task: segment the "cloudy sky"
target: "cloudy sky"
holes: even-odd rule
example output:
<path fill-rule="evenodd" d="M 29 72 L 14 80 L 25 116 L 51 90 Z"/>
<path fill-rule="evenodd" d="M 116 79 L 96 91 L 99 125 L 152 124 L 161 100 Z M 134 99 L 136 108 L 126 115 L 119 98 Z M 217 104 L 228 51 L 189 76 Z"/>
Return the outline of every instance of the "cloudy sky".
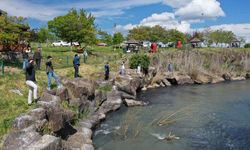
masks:
<path fill-rule="evenodd" d="M 65 14 L 69 9 L 74 8 L 78 9 L 82 8 L 90 12 L 96 16 L 96 23 L 98 27 L 111 33 L 115 31 L 119 31 L 125 33 L 131 28 L 142 25 L 147 26 L 151 26 L 160 25 L 167 29 L 176 29 L 185 32 L 191 32 L 196 30 L 200 30 L 204 28 L 219 29 L 229 30 L 233 31 L 236 35 L 241 36 L 248 40 L 250 43 L 250 13 L 249 8 L 250 4 L 250 0 L 0 0 L 0 9 L 7 11 L 11 15 L 27 17 L 31 26 L 35 28 L 42 26 L 46 26 L 47 21 L 52 19 L 56 16 Z"/>

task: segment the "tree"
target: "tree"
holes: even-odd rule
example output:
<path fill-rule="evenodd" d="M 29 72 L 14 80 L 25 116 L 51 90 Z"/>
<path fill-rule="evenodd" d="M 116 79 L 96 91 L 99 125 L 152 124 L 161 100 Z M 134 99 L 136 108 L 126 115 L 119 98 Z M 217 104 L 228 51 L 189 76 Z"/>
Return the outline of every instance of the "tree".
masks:
<path fill-rule="evenodd" d="M 154 42 L 158 41 L 166 43 L 169 42 L 175 42 L 180 40 L 180 41 L 184 42 L 186 41 L 186 37 L 184 33 L 181 32 L 174 29 L 168 30 L 158 25 L 157 26 L 151 27 L 140 26 L 132 29 L 132 30 L 129 31 L 128 37 L 129 39 L 133 39 L 143 41 L 150 41 Z"/>
<path fill-rule="evenodd" d="M 8 16 L 8 14 L 6 13 L 1 13 L 0 18 L 0 44 L 6 45 L 13 44 L 18 44 L 25 41 L 27 42 L 28 41 L 30 37 L 30 33 L 29 31 L 30 27 L 29 26 L 26 22 L 26 18 L 13 16 Z"/>
<path fill-rule="evenodd" d="M 73 41 L 79 42 L 79 44 L 83 43 L 85 46 L 90 45 L 96 43 L 96 29 L 94 23 L 95 19 L 94 16 L 93 16 L 82 9 L 81 9 L 78 13 L 76 9 L 71 9 L 67 14 L 63 16 L 59 16 L 48 22 L 48 26 L 51 31 L 58 37 L 68 42 L 75 42 Z"/>
<path fill-rule="evenodd" d="M 100 41 L 109 45 L 112 45 L 112 36 L 106 32 L 101 30 L 98 31 L 98 36 Z"/>
<path fill-rule="evenodd" d="M 120 44 L 124 41 L 124 37 L 123 36 L 120 32 L 118 32 L 114 34 L 113 37 L 113 44 L 115 45 Z"/>
<path fill-rule="evenodd" d="M 225 43 L 230 44 L 236 39 L 236 35 L 231 31 L 223 31 L 221 28 L 220 30 L 212 31 L 209 35 L 208 37 L 209 41 L 210 44 L 214 42 L 214 44 L 215 42 L 217 46 L 218 44 L 219 43 Z"/>

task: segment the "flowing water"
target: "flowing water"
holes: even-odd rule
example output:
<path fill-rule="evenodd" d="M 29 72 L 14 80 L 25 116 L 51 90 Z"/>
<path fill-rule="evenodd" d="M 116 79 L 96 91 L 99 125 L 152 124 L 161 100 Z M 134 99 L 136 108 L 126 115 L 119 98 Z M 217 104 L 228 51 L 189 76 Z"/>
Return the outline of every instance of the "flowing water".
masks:
<path fill-rule="evenodd" d="M 122 108 L 117 112 L 108 115 L 107 120 L 103 122 L 94 134 L 94 145 L 97 150 L 178 150 L 198 150 L 202 149 L 215 150 L 250 150 L 250 81 L 244 81 L 218 84 L 206 85 L 182 86 L 158 89 L 155 89 L 140 93 L 139 99 L 150 102 L 150 105 L 146 107 L 126 108 Z M 168 136 L 170 132 L 181 139 L 176 139 L 169 141 L 161 139 Z"/>

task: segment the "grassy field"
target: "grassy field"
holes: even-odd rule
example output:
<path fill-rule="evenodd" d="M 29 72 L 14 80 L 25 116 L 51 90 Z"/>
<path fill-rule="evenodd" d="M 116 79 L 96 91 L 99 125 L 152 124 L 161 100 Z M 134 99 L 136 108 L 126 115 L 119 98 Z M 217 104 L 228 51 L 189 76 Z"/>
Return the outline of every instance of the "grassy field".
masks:
<path fill-rule="evenodd" d="M 0 78 L 0 141 L 2 140 L 3 136 L 7 133 L 14 118 L 20 114 L 26 112 L 31 109 L 35 107 L 35 106 L 28 107 L 27 102 L 28 89 L 25 83 L 25 76 L 24 71 L 20 68 L 15 68 L 8 66 L 3 77 Z M 39 89 L 39 96 L 47 86 L 47 77 L 45 71 L 45 65 L 46 57 L 50 54 L 53 58 L 53 64 L 56 72 L 60 77 L 65 76 L 68 78 L 73 78 L 74 74 L 73 63 L 72 65 L 73 57 L 76 52 L 76 48 L 71 51 L 69 47 L 43 47 L 42 50 L 43 59 L 41 65 L 42 69 L 36 72 L 36 76 Z M 103 67 L 107 61 L 110 61 L 111 71 L 115 72 L 118 68 L 118 64 L 120 64 L 122 56 L 121 50 L 114 50 L 110 47 L 93 47 L 88 49 L 89 53 L 87 64 L 83 64 L 83 58 L 81 57 L 80 75 L 86 78 L 94 79 L 103 78 Z M 19 90 L 24 96 L 20 96 L 10 91 L 15 89 Z M 54 84 L 53 86 L 55 89 L 55 82 L 51 82 Z M 34 49 L 36 47 L 31 47 Z"/>
<path fill-rule="evenodd" d="M 27 104 L 27 99 L 28 89 L 25 83 L 25 79 L 24 70 L 10 67 L 6 72 L 4 77 L 0 77 L 0 141 L 6 133 L 7 133 L 14 118 L 20 114 L 25 112 L 36 106 L 29 107 Z M 104 70 L 104 66 L 107 61 L 110 63 L 111 74 L 116 74 L 122 61 L 131 54 L 124 55 L 121 50 L 117 49 L 115 50 L 110 47 L 88 47 L 89 52 L 89 56 L 87 64 L 83 64 L 83 58 L 81 58 L 80 74 L 85 78 L 96 79 L 103 79 Z M 50 54 L 53 58 L 53 62 L 56 73 L 60 76 L 65 76 L 68 78 L 73 78 L 74 71 L 72 61 L 74 56 L 76 52 L 76 49 L 70 49 L 70 47 L 47 47 L 43 45 L 42 53 L 43 57 L 42 66 L 42 70 L 37 71 L 36 74 L 37 79 L 39 88 L 39 95 L 47 86 L 47 77 L 45 71 L 45 65 L 46 57 Z M 227 49 L 223 50 L 219 49 L 214 49 L 209 48 L 205 49 L 196 49 L 196 51 L 207 53 L 218 53 L 226 51 L 230 52 L 233 50 Z M 240 52 L 242 54 L 250 52 L 250 49 L 236 49 L 232 51 Z M 170 53 L 178 51 L 175 49 L 160 49 L 161 52 L 168 52 Z M 16 89 L 20 90 L 23 95 L 24 96 L 20 96 L 16 94 L 11 92 L 11 90 Z M 36 49 L 36 45 L 32 44 L 32 50 Z M 53 81 L 54 87 L 55 89 L 55 83 Z"/>

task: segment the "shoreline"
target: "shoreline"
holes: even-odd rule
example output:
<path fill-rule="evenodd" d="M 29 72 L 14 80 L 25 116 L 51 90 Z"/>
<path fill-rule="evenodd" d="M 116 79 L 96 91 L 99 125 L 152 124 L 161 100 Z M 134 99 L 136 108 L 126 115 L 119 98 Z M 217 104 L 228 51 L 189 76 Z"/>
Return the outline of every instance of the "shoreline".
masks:
<path fill-rule="evenodd" d="M 63 78 L 62 81 L 64 88 L 52 92 L 44 91 L 40 101 L 37 104 L 37 108 L 25 114 L 18 116 L 13 123 L 12 128 L 4 142 L 3 149 L 13 149 L 23 147 L 32 149 L 34 146 L 38 149 L 50 148 L 57 149 L 63 148 L 72 149 L 76 148 L 89 150 L 93 150 L 94 148 L 92 140 L 94 130 L 105 119 L 107 114 L 118 110 L 124 103 L 126 107 L 143 106 L 147 106 L 148 103 L 137 100 L 137 95 L 141 90 L 145 91 L 148 89 L 162 87 L 167 87 L 175 85 L 180 86 L 184 85 L 205 84 L 213 84 L 222 82 L 246 80 L 249 76 L 247 73 L 245 77 L 240 76 L 238 77 L 228 77 L 230 76 L 216 77 L 208 82 L 198 83 L 189 76 L 179 72 L 167 73 L 169 72 L 160 72 L 162 76 L 159 78 L 156 68 L 151 67 L 149 70 L 149 75 L 142 77 L 133 70 L 129 69 L 127 71 L 127 75 L 123 76 L 119 75 L 107 82 L 103 81 L 93 81 L 81 78 L 70 80 Z M 68 134 L 66 140 L 54 135 L 60 131 L 67 131 L 68 129 L 64 127 L 66 122 L 73 122 L 77 114 L 70 109 L 63 108 L 61 103 L 67 103 L 67 105 L 79 108 L 78 109 L 78 114 L 87 110 L 90 112 L 85 119 L 80 119 L 77 125 L 71 127 L 74 129 L 74 133 Z M 112 91 L 104 91 L 100 90 L 100 87 L 108 87 L 112 86 Z M 50 125 L 50 134 L 44 132 L 46 125 Z M 24 137 L 28 137 L 29 141 L 25 141 Z"/>

